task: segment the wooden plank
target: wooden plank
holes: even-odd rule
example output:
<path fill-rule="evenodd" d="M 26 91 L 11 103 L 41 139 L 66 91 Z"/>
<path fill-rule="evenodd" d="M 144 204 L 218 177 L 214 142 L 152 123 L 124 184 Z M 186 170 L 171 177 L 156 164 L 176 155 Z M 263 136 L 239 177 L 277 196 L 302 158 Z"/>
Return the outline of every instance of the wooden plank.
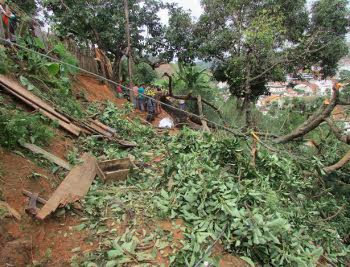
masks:
<path fill-rule="evenodd" d="M 117 130 L 108 126 L 97 120 L 92 120 L 90 119 L 89 121 L 105 130 L 111 133 L 112 134 L 118 133 L 117 132 Z"/>
<path fill-rule="evenodd" d="M 91 185 L 96 175 L 97 167 L 97 162 L 96 158 L 86 153 L 81 158 L 83 163 L 73 168 L 64 180 L 59 186 L 44 206 L 38 213 L 36 217 L 41 220 L 45 219 L 48 215 L 55 211 L 59 206 L 64 206 L 69 203 L 73 203 L 81 198 L 88 192 Z"/>
<path fill-rule="evenodd" d="M 106 130 L 100 126 L 94 123 L 92 122 L 94 121 L 88 121 L 91 122 L 87 125 L 91 128 L 96 132 L 106 137 L 110 138 L 114 135 L 112 133 Z"/>
<path fill-rule="evenodd" d="M 32 195 L 34 194 L 29 191 L 23 189 L 22 192 L 24 195 L 30 198 L 32 197 Z M 37 200 L 37 202 L 45 205 L 47 202 L 46 200 L 40 197 L 38 197 Z"/>
<path fill-rule="evenodd" d="M 79 136 L 81 131 L 82 131 L 81 128 L 80 128 L 75 125 L 71 123 L 67 123 L 66 121 L 63 121 L 56 117 L 56 116 L 41 108 L 37 105 L 10 88 L 2 83 L 1 84 L 1 80 L 0 83 L 5 90 L 19 99 L 25 103 L 41 113 L 50 119 L 54 121 L 58 121 L 59 125 L 66 130 L 74 135 Z"/>
<path fill-rule="evenodd" d="M 11 79 L 3 75 L 0 75 L 0 82 L 2 83 L 10 89 L 14 91 L 18 94 L 25 98 L 39 107 L 49 112 L 55 116 L 56 117 L 66 122 L 66 123 L 70 123 L 70 120 L 69 120 L 64 116 L 57 112 L 52 107 L 35 95 L 20 85 L 18 82 Z"/>
<path fill-rule="evenodd" d="M 62 159 L 52 154 L 37 146 L 33 144 L 26 143 L 22 145 L 22 146 L 28 149 L 33 152 L 33 153 L 42 155 L 45 158 L 59 166 L 62 167 L 67 170 L 71 170 L 69 163 Z"/>

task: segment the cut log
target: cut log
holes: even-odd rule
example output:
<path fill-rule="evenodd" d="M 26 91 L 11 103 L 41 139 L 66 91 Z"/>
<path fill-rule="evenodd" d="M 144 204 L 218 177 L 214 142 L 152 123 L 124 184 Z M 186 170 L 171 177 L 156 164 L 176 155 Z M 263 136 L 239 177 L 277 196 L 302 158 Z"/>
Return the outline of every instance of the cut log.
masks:
<path fill-rule="evenodd" d="M 97 162 L 96 158 L 86 153 L 81 158 L 83 163 L 73 168 L 64 180 L 56 190 L 51 197 L 44 206 L 37 214 L 36 218 L 43 220 L 49 215 L 53 212 L 59 207 L 62 207 L 70 203 L 74 203 L 83 197 L 88 192 L 91 185 L 96 175 L 97 171 Z"/>
<path fill-rule="evenodd" d="M 33 152 L 33 153 L 42 155 L 45 158 L 59 166 L 67 170 L 71 170 L 69 163 L 60 158 L 52 154 L 37 146 L 33 144 L 26 143 L 22 145 L 22 146 L 28 149 Z"/>

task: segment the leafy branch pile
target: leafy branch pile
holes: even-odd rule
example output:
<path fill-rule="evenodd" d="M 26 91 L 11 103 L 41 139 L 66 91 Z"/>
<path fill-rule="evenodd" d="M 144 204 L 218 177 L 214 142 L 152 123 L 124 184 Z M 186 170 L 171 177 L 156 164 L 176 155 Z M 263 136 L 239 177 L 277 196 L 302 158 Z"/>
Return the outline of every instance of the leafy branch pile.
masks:
<path fill-rule="evenodd" d="M 0 107 L 0 146 L 11 148 L 15 147 L 19 143 L 29 142 L 39 144 L 47 144 L 49 140 L 53 137 L 54 133 L 46 126 L 45 121 L 39 114 L 28 114 L 22 111 L 14 109 L 10 109 L 9 107 Z"/>
<path fill-rule="evenodd" d="M 236 140 L 218 140 L 210 135 L 203 135 L 186 130 L 176 137 L 169 145 L 170 156 L 164 164 L 165 171 L 162 182 L 172 185 L 164 188 L 156 199 L 155 204 L 164 216 L 183 219 L 190 226 L 187 236 L 189 241 L 175 259 L 174 266 L 193 266 L 203 254 L 205 245 L 216 239 L 223 230 L 222 242 L 227 250 L 249 257 L 253 261 L 276 266 L 315 266 L 321 260 L 338 265 L 344 265 L 349 249 L 342 241 L 350 229 L 337 228 L 338 224 L 348 225 L 350 221 L 342 211 L 336 219 L 329 219 L 346 201 L 329 194 L 319 195 L 319 181 L 312 175 L 304 174 L 315 168 L 320 169 L 320 165 L 316 160 L 309 165 L 298 163 L 291 159 L 271 155 L 261 152 L 254 168 L 250 164 L 250 159 L 245 156 L 246 152 L 241 150 L 243 146 Z"/>

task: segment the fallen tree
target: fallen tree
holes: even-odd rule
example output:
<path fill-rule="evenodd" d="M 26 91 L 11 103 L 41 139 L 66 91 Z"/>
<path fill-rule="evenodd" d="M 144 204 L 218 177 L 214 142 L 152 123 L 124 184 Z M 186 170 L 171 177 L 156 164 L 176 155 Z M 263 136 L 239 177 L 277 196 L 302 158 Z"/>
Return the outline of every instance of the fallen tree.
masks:
<path fill-rule="evenodd" d="M 333 88 L 333 93 L 331 101 L 329 103 L 325 102 L 324 102 L 323 106 L 308 119 L 291 133 L 284 136 L 279 137 L 274 140 L 275 143 L 282 144 L 292 141 L 296 139 L 304 136 L 310 132 L 315 129 L 331 115 L 335 107 L 337 106 L 339 98 L 339 90 L 334 85 Z"/>

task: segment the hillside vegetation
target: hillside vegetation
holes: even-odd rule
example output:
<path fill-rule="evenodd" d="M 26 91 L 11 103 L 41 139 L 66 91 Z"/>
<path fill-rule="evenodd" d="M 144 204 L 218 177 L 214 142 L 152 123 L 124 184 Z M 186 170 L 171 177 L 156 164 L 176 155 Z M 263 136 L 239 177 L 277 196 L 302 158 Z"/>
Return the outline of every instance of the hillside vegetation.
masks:
<path fill-rule="evenodd" d="M 340 81 L 334 82 L 332 94 L 322 97 L 285 99 L 283 107 L 272 103 L 265 115 L 254 106 L 259 97 L 270 94 L 267 82 L 284 80 L 285 75 L 305 67 L 318 66 L 325 77 L 334 75 L 338 60 L 348 51 L 343 47 L 348 27 L 346 1 L 320 0 L 313 3 L 309 17 L 305 1 L 200 1 L 205 10 L 198 21 L 193 21 L 189 13 L 175 4 L 165 4 L 155 0 L 103 1 L 67 1 L 46 0 L 42 4 L 54 33 L 44 41 L 28 32 L 18 33 L 17 44 L 0 45 L 0 74 L 13 79 L 78 125 L 90 119 L 95 119 L 116 130 L 118 140 L 106 138 L 98 134 L 74 136 L 60 128 L 58 123 L 31 109 L 0 86 L 0 264 L 11 266 L 83 266 L 87 267 L 144 266 L 291 266 L 348 266 L 350 262 L 350 169 L 349 134 L 345 126 L 349 119 L 350 74 L 343 71 Z M 21 194 L 23 189 L 31 190 L 47 200 L 67 175 L 68 171 L 22 148 L 24 143 L 36 144 L 68 162 L 72 167 L 79 166 L 82 153 L 89 153 L 100 161 L 127 158 L 133 162 L 128 179 L 107 184 L 97 176 L 81 201 L 60 208 L 44 221 L 37 221 L 24 211 L 28 199 Z M 138 110 L 126 99 L 116 96 L 117 82 L 130 83 L 135 83 L 162 87 L 163 114 L 179 124 L 172 130 L 156 129 L 155 124 L 145 122 L 146 113 Z M 111 80 L 87 74 L 77 68 L 79 61 L 59 39 L 69 35 L 82 49 L 91 50 L 97 47 L 104 51 L 111 61 Z M 181 122 L 174 111 L 179 99 L 187 101 L 185 119 Z M 34 15 L 37 9 L 36 2 L 19 1 L 17 5 Z M 169 13 L 169 26 L 162 25 L 157 13 L 166 9 Z M 195 60 L 210 62 L 211 70 L 196 65 Z M 16 209 L 22 218 L 15 222 L 13 212 L 7 205 Z M 135 143 L 135 147 L 122 146 L 120 140 Z M 175 59 L 179 61 L 161 68 L 156 68 Z M 124 88 L 124 96 L 129 98 L 129 90 Z M 227 83 L 225 88 L 220 87 L 219 82 Z M 342 119 L 337 119 L 337 110 Z"/>

